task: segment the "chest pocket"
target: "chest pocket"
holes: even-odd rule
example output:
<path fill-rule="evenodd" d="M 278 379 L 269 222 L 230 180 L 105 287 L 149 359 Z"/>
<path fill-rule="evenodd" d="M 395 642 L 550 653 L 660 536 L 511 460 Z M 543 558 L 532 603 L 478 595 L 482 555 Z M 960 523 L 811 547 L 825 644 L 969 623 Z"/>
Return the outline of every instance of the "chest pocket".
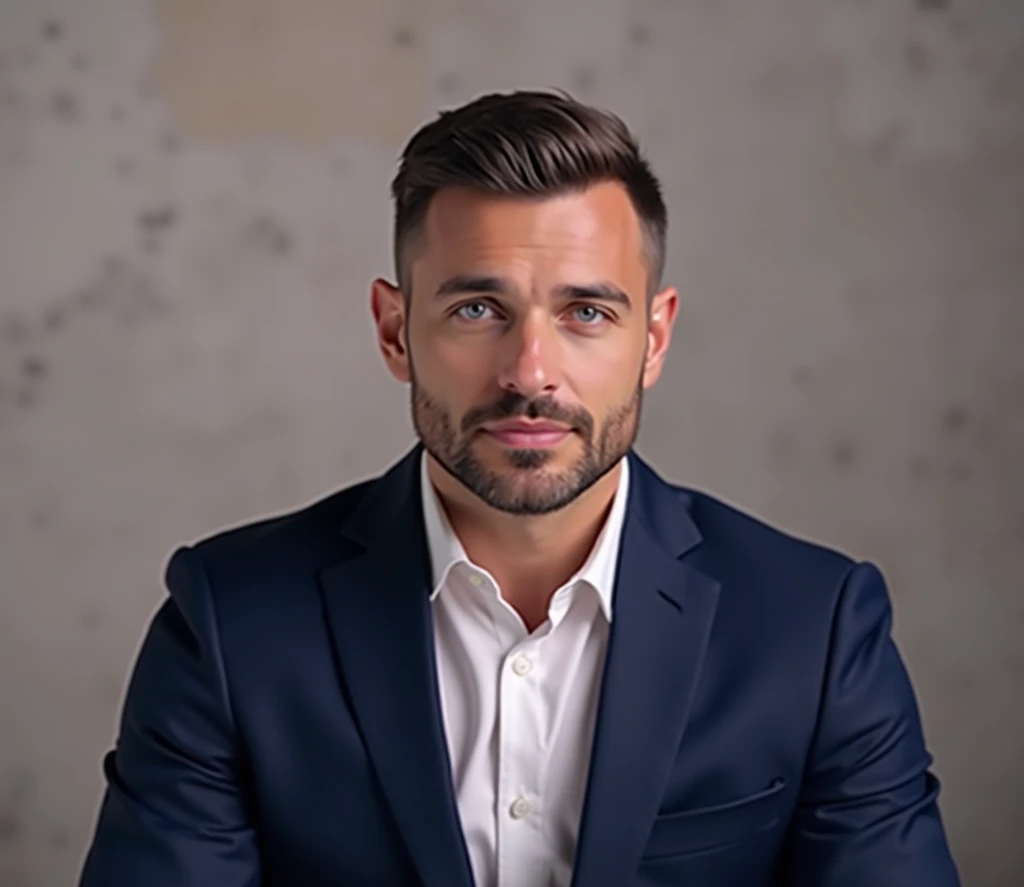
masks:
<path fill-rule="evenodd" d="M 777 778 L 765 789 L 755 794 L 723 804 L 656 816 L 643 858 L 649 860 L 680 856 L 723 848 L 770 829 L 779 823 L 781 816 L 780 796 L 786 785 L 785 779 Z"/>

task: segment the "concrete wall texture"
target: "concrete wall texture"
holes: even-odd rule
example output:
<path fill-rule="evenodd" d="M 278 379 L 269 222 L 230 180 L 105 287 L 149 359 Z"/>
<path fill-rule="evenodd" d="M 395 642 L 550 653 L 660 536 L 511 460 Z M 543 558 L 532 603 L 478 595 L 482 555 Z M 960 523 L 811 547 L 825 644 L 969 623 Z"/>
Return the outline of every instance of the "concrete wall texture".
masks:
<path fill-rule="evenodd" d="M 390 270 L 388 184 L 405 137 L 439 110 L 493 89 L 558 86 L 620 112 L 638 133 L 665 183 L 672 216 L 669 275 L 685 296 L 667 376 L 648 400 L 640 450 L 670 478 L 711 491 L 786 528 L 880 563 L 892 585 L 898 638 L 917 686 L 955 852 L 970 887 L 1024 884 L 1024 459 L 1024 7 L 1016 0 L 157 0 L 1 0 L 0 5 L 0 885 L 38 887 L 74 882 L 101 794 L 100 757 L 111 744 L 125 679 L 148 620 L 164 594 L 159 578 L 171 548 L 224 526 L 295 506 L 382 469 L 412 441 L 405 392 L 384 373 L 373 343 L 367 305 L 369 279 Z"/>

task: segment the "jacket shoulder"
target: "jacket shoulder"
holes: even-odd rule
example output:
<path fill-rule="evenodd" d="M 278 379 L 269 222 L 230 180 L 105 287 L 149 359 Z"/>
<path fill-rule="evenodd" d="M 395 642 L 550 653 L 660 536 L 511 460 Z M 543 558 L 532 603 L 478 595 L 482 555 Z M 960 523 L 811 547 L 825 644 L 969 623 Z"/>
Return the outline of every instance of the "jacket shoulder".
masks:
<path fill-rule="evenodd" d="M 701 534 L 701 542 L 690 556 L 694 565 L 720 580 L 735 592 L 742 588 L 776 600 L 781 596 L 793 604 L 800 598 L 820 605 L 835 598 L 858 561 L 847 552 L 787 530 L 709 493 L 688 487 L 671 485 L 680 498 L 689 516 Z"/>
<path fill-rule="evenodd" d="M 296 568 L 303 569 L 308 577 L 311 568 L 331 562 L 347 550 L 342 530 L 348 518 L 359 506 L 378 478 L 371 478 L 344 488 L 299 508 L 225 528 L 198 539 L 185 547 L 191 549 L 202 564 L 212 586 L 234 585 L 258 578 L 263 583 L 275 576 L 281 576 Z"/>

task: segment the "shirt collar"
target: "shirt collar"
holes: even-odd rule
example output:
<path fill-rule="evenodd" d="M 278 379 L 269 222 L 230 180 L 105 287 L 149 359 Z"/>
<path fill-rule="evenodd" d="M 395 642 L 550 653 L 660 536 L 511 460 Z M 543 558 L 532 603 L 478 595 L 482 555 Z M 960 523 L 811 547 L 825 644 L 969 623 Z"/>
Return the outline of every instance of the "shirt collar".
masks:
<path fill-rule="evenodd" d="M 629 487 L 629 459 L 623 457 L 618 485 L 609 515 L 585 563 L 563 588 L 568 588 L 579 582 L 586 582 L 597 592 L 604 615 L 611 623 L 613 594 L 623 526 L 624 526 Z M 479 570 L 470 560 L 452 528 L 427 471 L 427 454 L 424 449 L 421 459 L 420 481 L 422 503 L 427 541 L 431 564 L 433 589 L 430 600 L 434 600 L 444 587 L 448 574 L 456 565 L 463 564 Z"/>

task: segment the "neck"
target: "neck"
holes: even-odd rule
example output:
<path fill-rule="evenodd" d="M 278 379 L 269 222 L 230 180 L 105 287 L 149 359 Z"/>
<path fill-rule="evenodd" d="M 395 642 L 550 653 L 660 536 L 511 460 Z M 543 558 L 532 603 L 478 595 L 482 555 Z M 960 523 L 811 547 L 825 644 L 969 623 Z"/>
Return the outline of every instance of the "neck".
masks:
<path fill-rule="evenodd" d="M 436 490 L 454 531 L 470 559 L 493 575 L 499 584 L 505 597 L 510 599 L 528 597 L 538 606 L 546 604 L 551 595 L 584 565 L 606 520 L 616 493 L 622 471 L 621 462 L 565 508 L 548 514 L 524 516 L 505 513 L 486 504 L 466 488 L 428 454 L 428 475 Z"/>

